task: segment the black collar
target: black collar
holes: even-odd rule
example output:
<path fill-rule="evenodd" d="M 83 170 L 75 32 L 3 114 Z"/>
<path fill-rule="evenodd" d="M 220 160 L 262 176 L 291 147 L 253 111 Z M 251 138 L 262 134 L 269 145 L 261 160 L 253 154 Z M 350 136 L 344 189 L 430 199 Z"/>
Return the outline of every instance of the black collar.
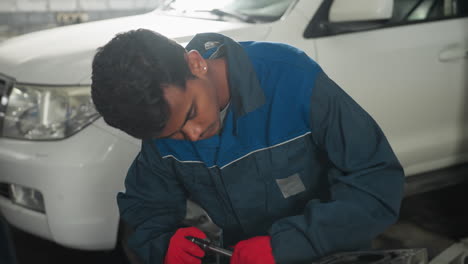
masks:
<path fill-rule="evenodd" d="M 204 33 L 196 35 L 185 48 L 189 51 L 195 49 L 206 58 L 211 54 L 215 52 L 219 47 L 224 46 L 225 52 L 225 56 L 227 57 L 228 77 L 230 92 L 230 99 L 234 112 L 234 116 L 236 120 L 240 117 L 256 109 L 265 103 L 265 96 L 258 79 L 252 64 L 248 56 L 241 45 L 230 38 L 220 34 L 214 33 Z"/>

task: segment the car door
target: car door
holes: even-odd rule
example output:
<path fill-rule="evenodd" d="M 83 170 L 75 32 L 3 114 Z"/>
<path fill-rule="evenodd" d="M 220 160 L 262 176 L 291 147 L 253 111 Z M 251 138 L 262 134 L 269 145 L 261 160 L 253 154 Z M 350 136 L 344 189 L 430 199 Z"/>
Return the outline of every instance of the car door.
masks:
<path fill-rule="evenodd" d="M 386 21 L 329 23 L 328 14 L 334 0 L 324 0 L 304 33 L 303 49 L 308 41 L 316 50 L 316 59 L 328 74 L 333 79 L 374 117 L 382 127 L 403 165 L 408 175 L 450 165 L 467 160 L 468 148 L 468 109 L 466 102 L 468 91 L 468 16 L 466 0 L 395 0 L 392 19 Z"/>

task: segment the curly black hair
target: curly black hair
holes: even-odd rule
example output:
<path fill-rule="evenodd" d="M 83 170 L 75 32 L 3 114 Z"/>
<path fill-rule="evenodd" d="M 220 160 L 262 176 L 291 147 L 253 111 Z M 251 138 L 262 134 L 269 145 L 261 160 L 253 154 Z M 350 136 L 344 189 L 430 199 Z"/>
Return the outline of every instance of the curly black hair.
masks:
<path fill-rule="evenodd" d="M 169 105 L 164 97 L 164 88 L 171 85 L 185 89 L 186 80 L 194 78 L 185 59 L 186 50 L 179 44 L 156 32 L 145 29 L 139 29 L 118 34 L 108 43 L 98 49 L 92 64 L 92 84 L 91 88 L 92 98 L 97 110 L 102 116 L 107 124 L 122 130 L 132 136 L 141 139 L 148 139 L 155 138 L 165 126 L 170 115 Z"/>

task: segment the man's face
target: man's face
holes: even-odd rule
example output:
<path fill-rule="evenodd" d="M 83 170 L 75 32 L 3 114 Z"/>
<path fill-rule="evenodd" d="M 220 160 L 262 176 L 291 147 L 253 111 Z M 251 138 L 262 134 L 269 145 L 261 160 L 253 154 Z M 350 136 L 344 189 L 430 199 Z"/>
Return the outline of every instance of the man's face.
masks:
<path fill-rule="evenodd" d="M 186 81 L 186 89 L 184 90 L 179 87 L 173 86 L 169 86 L 164 89 L 164 94 L 170 108 L 170 114 L 169 119 L 165 127 L 157 138 L 166 138 L 195 141 L 209 138 L 217 134 L 221 127 L 220 119 L 219 104 L 217 100 L 215 87 L 206 79 L 196 79 Z"/>

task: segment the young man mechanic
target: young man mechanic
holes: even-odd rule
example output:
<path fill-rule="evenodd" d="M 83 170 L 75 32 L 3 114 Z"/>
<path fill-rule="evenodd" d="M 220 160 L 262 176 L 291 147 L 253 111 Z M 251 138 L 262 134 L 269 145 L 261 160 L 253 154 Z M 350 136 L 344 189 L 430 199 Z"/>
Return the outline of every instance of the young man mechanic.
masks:
<path fill-rule="evenodd" d="M 93 62 L 92 95 L 96 107 L 107 123 L 143 140 L 141 150 L 131 166 L 125 181 L 126 191 L 117 196 L 122 219 L 135 229 L 128 243 L 146 263 L 200 263 L 204 252 L 198 246 L 187 240 L 186 236 L 205 237 L 204 233 L 193 227 L 179 228 L 186 212 L 186 203 L 189 198 L 203 207 L 216 225 L 222 228 L 224 246 L 235 245 L 231 264 L 249 264 L 292 263 L 315 260 L 333 252 L 357 250 L 369 247 L 372 239 L 397 219 L 402 195 L 404 176 L 403 171 L 383 133 L 373 119 L 325 74 L 319 66 L 303 52 L 286 44 L 257 42 L 236 42 L 226 36 L 210 33 L 197 35 L 185 48 L 155 32 L 142 29 L 119 34 L 97 52 Z"/>

